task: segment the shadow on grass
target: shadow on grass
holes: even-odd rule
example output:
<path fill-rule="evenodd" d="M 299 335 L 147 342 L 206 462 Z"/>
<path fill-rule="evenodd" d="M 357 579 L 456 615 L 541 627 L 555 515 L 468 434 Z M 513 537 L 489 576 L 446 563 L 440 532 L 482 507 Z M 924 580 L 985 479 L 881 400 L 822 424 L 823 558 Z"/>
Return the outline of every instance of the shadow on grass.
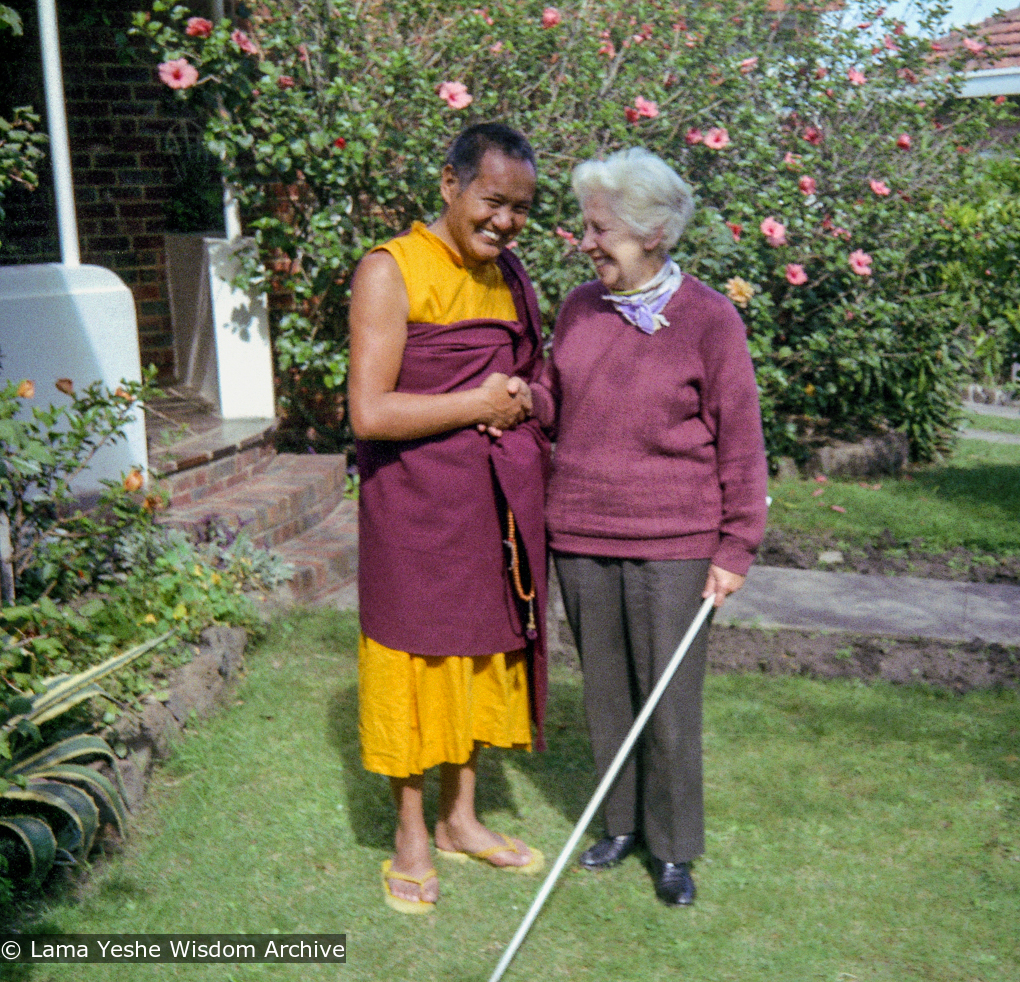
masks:
<path fill-rule="evenodd" d="M 940 499 L 952 503 L 958 502 L 968 507 L 988 507 L 998 511 L 1015 513 L 1020 506 L 1020 466 L 999 464 L 986 464 L 970 468 L 951 465 L 917 471 L 913 476 L 915 486 L 926 490 Z"/>
<path fill-rule="evenodd" d="M 483 750 L 479 755 L 476 806 L 479 816 L 498 811 L 519 817 L 520 813 L 505 770 L 509 765 L 527 777 L 540 796 L 571 823 L 576 823 L 597 784 L 585 727 L 579 684 L 553 683 L 550 687 L 546 718 L 547 751 L 541 753 L 492 749 Z M 361 763 L 358 733 L 357 684 L 351 684 L 334 692 L 327 709 L 327 740 L 343 761 L 346 804 L 357 843 L 368 848 L 391 849 L 396 820 L 387 778 L 365 771 Z M 428 826 L 434 825 L 438 807 L 438 774 L 430 771 L 425 780 L 425 813 Z"/>

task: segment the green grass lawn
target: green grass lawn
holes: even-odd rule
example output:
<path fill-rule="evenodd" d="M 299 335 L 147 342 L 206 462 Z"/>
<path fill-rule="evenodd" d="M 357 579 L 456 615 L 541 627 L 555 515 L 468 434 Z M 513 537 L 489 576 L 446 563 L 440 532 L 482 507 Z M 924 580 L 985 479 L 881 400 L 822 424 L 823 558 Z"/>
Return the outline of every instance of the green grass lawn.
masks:
<path fill-rule="evenodd" d="M 1005 417 L 987 414 L 966 410 L 964 416 L 968 426 L 974 429 L 1002 433 L 1020 435 L 1020 413 L 1015 417 Z"/>
<path fill-rule="evenodd" d="M 952 456 L 946 462 L 912 470 L 900 477 L 862 480 L 832 479 L 822 484 L 812 480 L 772 481 L 769 489 L 774 501 L 768 518 L 772 525 L 781 529 L 831 534 L 851 545 L 859 546 L 891 534 L 896 544 L 943 552 L 961 546 L 976 553 L 1001 556 L 1020 552 L 1020 445 L 998 444 L 961 438 Z"/>
<path fill-rule="evenodd" d="M 505 977 L 513 982 L 548 980 L 747 982 L 1013 982 L 1020 974 L 1020 700 L 1015 693 L 950 696 L 912 689 L 754 675 L 710 677 L 706 692 L 705 746 L 708 850 L 696 869 L 700 898 L 691 910 L 669 910 L 654 900 L 649 875 L 638 857 L 600 875 L 568 867 Z M 378 866 L 390 849 L 394 819 L 385 780 L 361 770 L 357 748 L 355 622 L 349 615 L 299 611 L 278 622 L 254 653 L 232 705 L 184 739 L 173 762 L 159 772 L 123 856 L 98 865 L 77 901 L 51 906 L 41 926 L 58 932 L 347 932 L 348 965 L 196 965 L 40 966 L 8 976 L 30 981 L 311 979 L 486 982 L 542 882 L 476 866 L 439 865 L 443 895 L 435 913 L 418 919 L 396 914 L 383 905 Z M 580 679 L 568 666 L 557 666 L 551 679 L 547 753 L 482 755 L 479 810 L 491 826 L 526 838 L 554 860 L 596 786 L 582 715 Z"/>

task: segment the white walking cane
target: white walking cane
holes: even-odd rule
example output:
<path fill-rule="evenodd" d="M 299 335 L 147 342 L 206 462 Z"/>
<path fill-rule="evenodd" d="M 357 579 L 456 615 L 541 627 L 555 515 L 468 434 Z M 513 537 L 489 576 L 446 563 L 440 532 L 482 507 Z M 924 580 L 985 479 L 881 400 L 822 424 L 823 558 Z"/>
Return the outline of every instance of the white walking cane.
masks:
<path fill-rule="evenodd" d="M 714 595 L 704 601 L 640 713 L 539 891 L 531 907 L 504 953 L 489 982 L 499 982 L 535 920 L 570 856 L 625 762 L 628 755 L 698 632 L 714 606 Z"/>

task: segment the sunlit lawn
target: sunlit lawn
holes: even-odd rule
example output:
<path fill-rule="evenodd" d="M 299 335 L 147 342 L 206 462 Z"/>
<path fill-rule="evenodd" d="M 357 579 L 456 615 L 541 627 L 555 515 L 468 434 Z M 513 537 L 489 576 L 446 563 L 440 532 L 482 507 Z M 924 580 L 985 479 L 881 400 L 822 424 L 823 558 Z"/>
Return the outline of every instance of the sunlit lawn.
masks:
<path fill-rule="evenodd" d="M 700 898 L 691 910 L 668 910 L 654 899 L 648 873 L 639 857 L 597 876 L 569 866 L 505 977 L 511 981 L 560 979 L 635 982 L 679 978 L 704 982 L 859 982 L 1014 982 L 1020 975 L 1020 703 L 1015 693 L 943 696 L 921 690 L 754 675 L 711 677 L 707 686 L 705 733 L 708 851 L 696 869 Z M 356 625 L 350 615 L 295 611 L 250 657 L 250 670 L 230 708 L 186 737 L 174 762 L 159 774 L 123 857 L 99 865 L 78 902 L 54 906 L 41 927 L 61 932 L 347 932 L 347 965 L 205 965 L 39 966 L 9 977 L 44 982 L 52 980 L 289 979 L 486 981 L 541 883 L 479 867 L 439 866 L 443 893 L 436 914 L 407 918 L 384 907 L 378 870 L 392 843 L 393 817 L 386 782 L 361 770 L 356 733 Z M 480 811 L 492 826 L 526 838 L 554 860 L 595 787 L 581 708 L 580 680 L 570 665 L 557 665 L 551 683 L 547 753 L 529 755 L 492 752 L 482 761 Z"/>
<path fill-rule="evenodd" d="M 769 490 L 774 500 L 769 519 L 774 527 L 811 532 L 827 532 L 855 546 L 892 536 L 893 544 L 941 551 L 961 547 L 983 555 L 1001 556 L 1020 552 L 1020 445 L 997 444 L 961 438 L 952 457 L 945 462 L 913 470 L 898 478 L 832 479 L 822 484 L 813 480 L 773 481 Z"/>

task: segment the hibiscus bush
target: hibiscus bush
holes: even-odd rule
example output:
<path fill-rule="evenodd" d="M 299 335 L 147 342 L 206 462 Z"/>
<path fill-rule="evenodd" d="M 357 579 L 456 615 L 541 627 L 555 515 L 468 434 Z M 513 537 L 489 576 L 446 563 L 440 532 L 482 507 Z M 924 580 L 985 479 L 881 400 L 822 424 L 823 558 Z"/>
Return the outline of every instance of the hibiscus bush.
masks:
<path fill-rule="evenodd" d="M 370 246 L 439 211 L 438 178 L 446 146 L 466 124 L 502 119 L 529 135 L 540 157 L 539 196 L 517 248 L 538 286 L 549 328 L 565 292 L 592 275 L 575 246 L 581 219 L 570 189 L 571 170 L 583 158 L 641 144 L 670 161 L 695 189 L 699 210 L 676 255 L 682 267 L 733 298 L 744 313 L 762 394 L 770 455 L 796 452 L 806 430 L 847 433 L 884 427 L 906 431 L 916 457 L 928 458 L 946 446 L 953 433 L 961 372 L 970 371 L 979 345 L 1008 332 L 1018 308 L 1015 213 L 1002 200 L 1010 167 L 989 171 L 988 154 L 1016 162 L 1011 147 L 989 142 L 991 128 L 1016 117 L 1010 102 L 958 100 L 957 64 L 942 57 L 929 37 L 910 35 L 878 7 L 859 19 L 804 2 L 785 14 L 770 13 L 763 2 L 670 3 L 614 0 L 548 6 L 528 0 L 497 0 L 483 7 L 457 3 L 266 0 L 241 8 L 242 21 L 217 24 L 161 0 L 135 20 L 158 60 L 162 79 L 202 114 L 207 142 L 242 203 L 248 230 L 259 239 L 264 287 L 288 298 L 274 325 L 279 390 L 286 412 L 303 426 L 336 417 L 347 365 L 346 301 L 354 265 Z M 972 37 L 961 58 L 984 43 Z"/>
<path fill-rule="evenodd" d="M 30 107 L 14 107 L 10 120 L 0 115 L 0 222 L 4 219 L 3 201 L 10 188 L 16 184 L 28 190 L 34 190 L 38 183 L 36 170 L 43 160 L 47 137 L 39 130 L 40 118 Z M 9 6 L 0 4 L 0 32 L 9 31 L 16 36 L 24 35 L 20 16 Z"/>

